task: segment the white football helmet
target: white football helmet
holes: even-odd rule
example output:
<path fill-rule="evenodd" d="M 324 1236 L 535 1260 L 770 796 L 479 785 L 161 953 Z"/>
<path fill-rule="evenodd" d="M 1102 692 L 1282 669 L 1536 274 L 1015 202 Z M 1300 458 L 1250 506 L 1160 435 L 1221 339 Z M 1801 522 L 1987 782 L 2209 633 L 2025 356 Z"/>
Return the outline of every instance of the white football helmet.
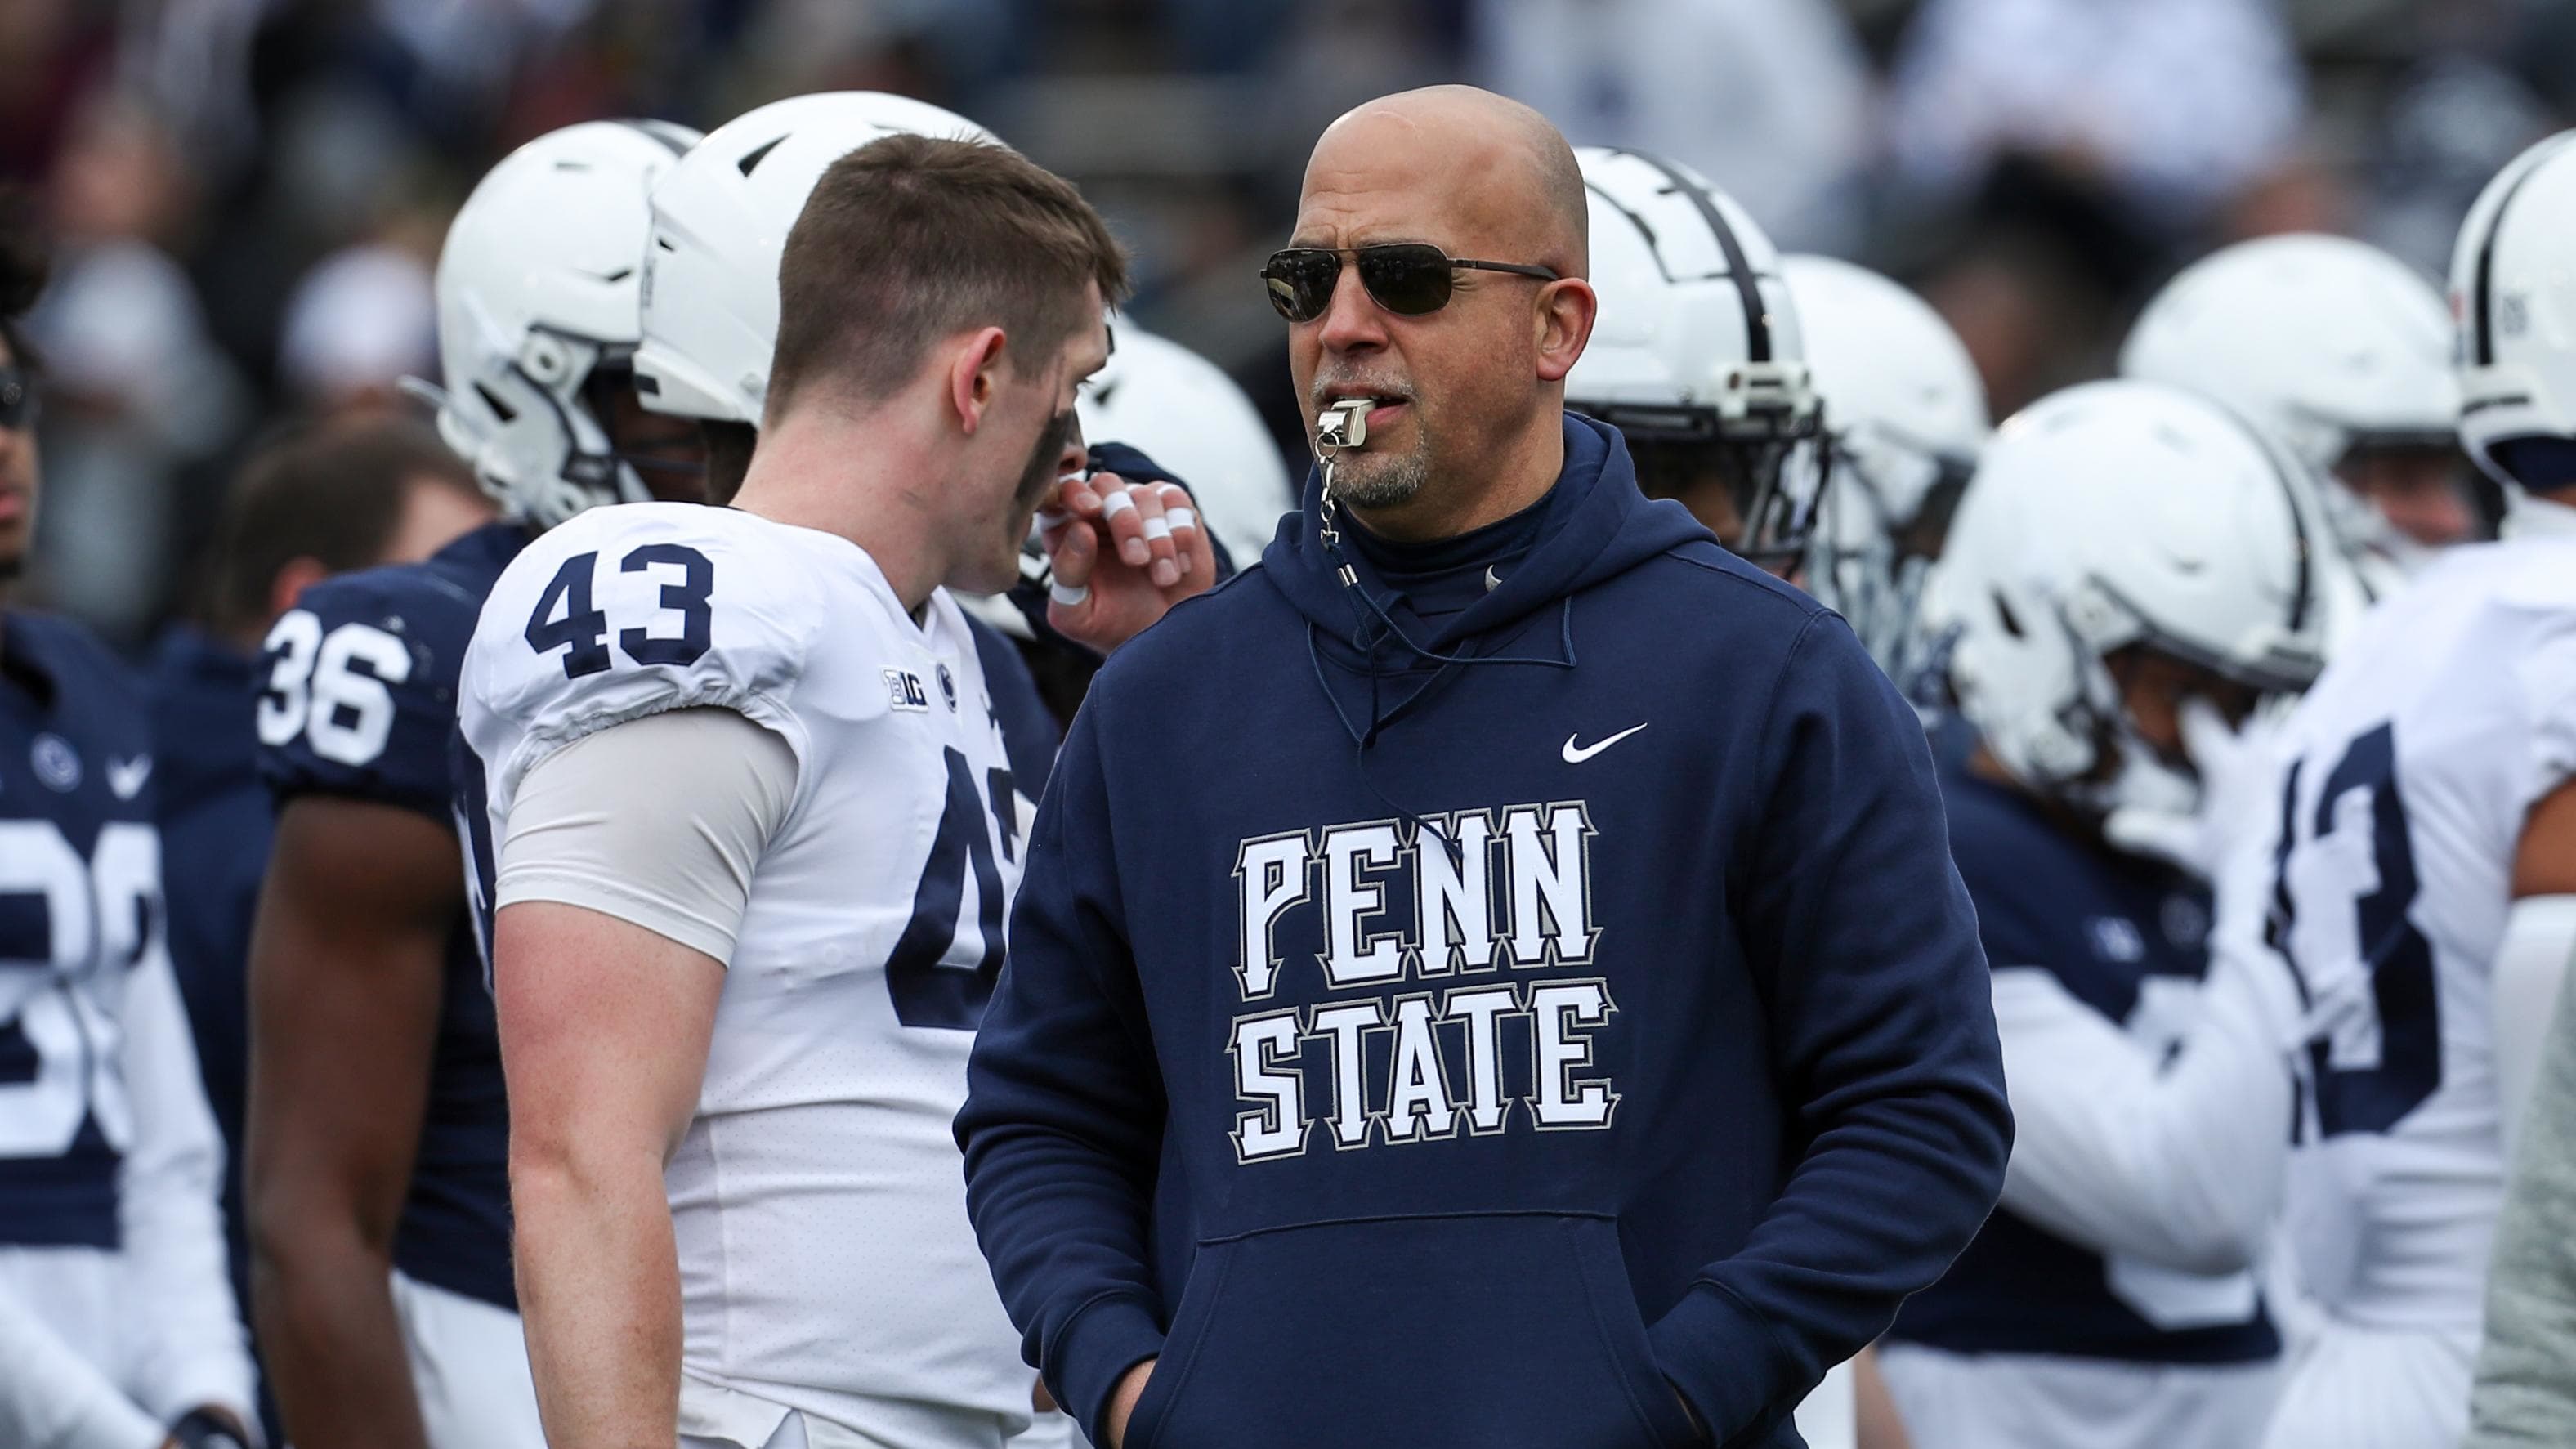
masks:
<path fill-rule="evenodd" d="M 2121 375 L 2180 387 L 2217 401 L 2266 429 L 2320 480 L 2333 480 L 2371 451 L 2396 449 L 2454 455 L 2461 397 L 2450 364 L 2453 326 L 2434 285 L 2396 258 L 2356 240 L 2325 235 L 2282 235 L 2230 245 L 2180 272 L 2153 297 L 2122 346 Z M 2366 496 L 2338 480 L 2316 493 L 2337 544 L 2375 595 L 2384 595 L 2439 551 L 2399 530 Z"/>
<path fill-rule="evenodd" d="M 636 385 L 645 405 L 658 412 L 759 425 L 779 321 L 779 272 L 785 241 L 815 183 L 836 159 L 890 133 L 1000 142 L 973 122 L 925 102 L 873 92 L 830 92 L 793 97 L 756 108 L 710 132 L 653 190 L 644 280 L 642 340 L 635 357 Z"/>
<path fill-rule="evenodd" d="M 1567 404 L 1621 428 L 1649 492 L 1673 494 L 1715 472 L 1727 482 L 1742 529 L 1739 552 L 1772 561 L 1795 557 L 1812 528 L 1825 479 L 1823 455 L 1798 445 L 1820 436 L 1821 411 L 1806 363 L 1799 318 L 1775 246 L 1729 196 L 1686 167 L 1624 148 L 1577 148 L 1590 204 L 1591 281 L 1600 298 L 1599 317 L 1586 349 L 1565 381 Z"/>
<path fill-rule="evenodd" d="M 450 225 L 434 276 L 442 388 L 412 387 L 435 403 L 438 430 L 510 516 L 547 528 L 591 506 L 650 497 L 631 465 L 614 455 L 609 437 L 583 401 L 583 387 L 602 364 L 624 365 L 640 337 L 639 300 L 649 190 L 699 138 L 688 128 L 660 121 L 595 121 L 573 125 L 528 142 L 495 165 L 479 182 Z"/>
<path fill-rule="evenodd" d="M 1255 565 L 1274 535 L 1279 518 L 1296 506 L 1285 462 L 1249 398 L 1221 368 L 1187 348 L 1113 315 L 1111 357 L 1080 395 L 1077 408 L 1085 440 L 1124 443 L 1141 450 L 1189 486 L 1199 514 L 1241 569 Z"/>
<path fill-rule="evenodd" d="M 1922 668 L 1917 612 L 1926 571 L 1941 549 L 1950 517 L 1992 429 L 1983 385 L 1964 344 L 1928 302 L 1887 277 L 1839 259 L 1791 254 L 1781 264 L 1796 304 L 1815 388 L 1822 398 L 1835 460 L 1805 579 L 1809 591 L 1842 614 L 1889 677 L 1905 684 Z"/>
<path fill-rule="evenodd" d="M 2535 494 L 2576 487 L 2576 276 L 2567 263 L 2568 224 L 2576 224 L 2576 133 L 2566 131 L 2539 142 L 2506 166 L 2486 187 L 2468 213 L 2454 251 L 2450 280 L 2451 305 L 2459 323 L 2460 438 L 2475 463 L 2504 486 L 2510 505 L 2508 532 L 2576 528 L 2576 516 L 2560 505 L 2576 492 L 2545 500 Z"/>
<path fill-rule="evenodd" d="M 1948 649 L 1948 675 L 1961 711 L 2005 770 L 2028 787 L 2093 813 L 2128 807 L 2187 814 L 2197 802 L 2198 781 L 2187 769 L 2167 763 L 2136 733 L 2105 657 L 2124 646 L 2143 645 L 2263 692 L 2303 690 L 2320 666 L 2323 629 L 2306 515 L 2294 493 L 2296 465 L 2248 423 L 2200 397 L 2158 384 L 2119 380 L 2072 387 L 2042 400 L 2003 424 L 1981 457 L 1925 596 L 1925 624 Z"/>

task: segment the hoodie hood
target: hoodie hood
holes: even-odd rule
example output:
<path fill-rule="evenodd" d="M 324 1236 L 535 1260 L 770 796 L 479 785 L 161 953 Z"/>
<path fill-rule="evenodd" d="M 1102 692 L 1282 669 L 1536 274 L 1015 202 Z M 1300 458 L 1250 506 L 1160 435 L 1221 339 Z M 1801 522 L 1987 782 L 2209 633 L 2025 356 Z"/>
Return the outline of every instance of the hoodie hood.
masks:
<path fill-rule="evenodd" d="M 1713 538 L 1678 502 L 1646 499 L 1638 489 L 1633 462 L 1616 428 L 1572 411 L 1563 418 L 1565 460 L 1556 485 L 1539 507 L 1546 511 L 1533 546 L 1486 596 L 1423 638 L 1389 638 L 1386 624 L 1337 574 L 1342 562 L 1354 566 L 1362 589 L 1383 609 L 1389 590 L 1359 551 L 1346 545 L 1335 555 L 1321 546 L 1315 524 L 1321 501 L 1321 469 L 1310 466 L 1298 510 L 1285 516 L 1263 559 L 1269 577 L 1321 638 L 1348 646 L 1363 658 L 1409 643 L 1425 654 L 1460 655 L 1462 645 L 1509 631 L 1593 585 L 1688 541 Z M 1570 655 L 1550 662 L 1572 663 Z"/>

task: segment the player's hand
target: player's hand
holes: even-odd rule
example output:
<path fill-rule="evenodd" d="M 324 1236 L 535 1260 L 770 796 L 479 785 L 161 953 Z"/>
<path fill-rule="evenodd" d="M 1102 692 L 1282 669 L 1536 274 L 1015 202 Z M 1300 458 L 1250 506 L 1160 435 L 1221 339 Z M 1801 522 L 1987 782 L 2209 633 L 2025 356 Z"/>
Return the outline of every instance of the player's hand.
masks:
<path fill-rule="evenodd" d="M 1215 549 L 1185 489 L 1168 482 L 1130 484 L 1113 474 L 1059 480 L 1040 528 L 1054 580 L 1047 623 L 1063 635 L 1105 654 L 1157 621 L 1177 602 L 1206 590 L 1215 582 Z"/>
<path fill-rule="evenodd" d="M 2272 728 L 2257 719 L 2241 730 L 2231 728 L 2215 706 L 2197 697 L 2183 700 L 2177 717 L 2185 751 L 2201 780 L 2199 805 L 2188 814 L 2137 807 L 2116 808 L 2104 821 L 2104 839 L 2123 851 L 2163 859 L 2214 885 L 2234 851 L 2262 826 L 2271 778 Z"/>
<path fill-rule="evenodd" d="M 241 1419 L 229 1410 L 217 1405 L 203 1405 L 184 1415 L 173 1424 L 162 1449 L 245 1449 L 251 1438 Z"/>
<path fill-rule="evenodd" d="M 1157 1361 L 1153 1359 L 1147 1359 L 1128 1370 L 1114 1389 L 1105 1424 L 1108 1437 L 1107 1449 L 1123 1449 L 1128 1425 Z"/>

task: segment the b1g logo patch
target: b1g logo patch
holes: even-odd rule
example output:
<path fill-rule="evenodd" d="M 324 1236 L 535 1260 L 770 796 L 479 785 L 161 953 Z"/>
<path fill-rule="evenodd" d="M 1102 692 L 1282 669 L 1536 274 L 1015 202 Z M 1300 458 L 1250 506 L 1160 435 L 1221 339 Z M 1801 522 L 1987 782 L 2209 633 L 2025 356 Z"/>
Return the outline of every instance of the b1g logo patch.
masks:
<path fill-rule="evenodd" d="M 928 712 L 929 696 L 926 686 L 919 675 L 911 671 L 889 668 L 881 672 L 888 688 L 890 708 L 897 711 Z"/>

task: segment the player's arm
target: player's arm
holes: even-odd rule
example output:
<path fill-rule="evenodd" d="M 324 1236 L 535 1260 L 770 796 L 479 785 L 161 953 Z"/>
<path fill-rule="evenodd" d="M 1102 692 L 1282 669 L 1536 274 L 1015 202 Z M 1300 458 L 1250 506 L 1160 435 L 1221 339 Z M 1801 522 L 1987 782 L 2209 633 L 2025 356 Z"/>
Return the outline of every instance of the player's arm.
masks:
<path fill-rule="evenodd" d="M 217 1411 L 238 1426 L 254 1423 L 253 1374 L 243 1323 L 230 1278 L 219 1203 L 225 1163 L 221 1139 L 204 1096 L 194 1044 L 168 956 L 155 938 L 127 982 L 121 1064 L 136 1118 L 133 1145 L 123 1164 L 119 1198 L 130 1289 L 124 1299 L 134 1356 L 128 1378 L 148 1410 L 167 1422 L 200 1409 Z"/>
<path fill-rule="evenodd" d="M 1951 862 L 1942 807 L 1920 721 L 1834 616 L 1814 616 L 1769 691 L 1759 756 L 1729 782 L 1744 832 L 1726 887 L 1762 1007 L 1776 1075 L 1783 1083 L 1805 1148 L 1769 1209 L 1736 1253 L 1701 1266 L 1689 1291 L 1648 1330 L 1656 1362 L 1716 1441 L 1724 1444 L 1886 1330 L 1903 1298 L 1935 1281 L 1972 1239 L 1997 1199 L 2011 1135 L 1988 976 L 1971 904 Z"/>
<path fill-rule="evenodd" d="M 438 1025 L 446 950 L 463 894 L 455 834 L 424 814 L 394 805 L 330 795 L 300 795 L 282 809 L 253 937 L 249 967 L 252 1046 L 245 1149 L 246 1209 L 251 1225 L 256 1313 L 263 1353 L 284 1422 L 304 1449 L 427 1449 L 390 1286 L 393 1238 L 412 1174 Z"/>
<path fill-rule="evenodd" d="M 1102 712 L 1087 707 L 1075 720 L 1034 824 L 1011 925 L 1010 952 L 976 1037 L 957 1134 L 965 1153 L 969 1211 L 1003 1301 L 1054 1397 L 1102 1449 L 1117 1449 L 1146 1366 L 1161 1348 L 1164 1304 L 1151 1263 L 1148 1217 L 1165 1112 L 1140 990 L 1127 949 L 1098 744 Z"/>
<path fill-rule="evenodd" d="M 2259 1256 L 2277 1205 L 2294 1082 L 2271 1010 L 2259 998 L 2274 962 L 2222 951 L 2202 989 L 2203 1018 L 2170 1063 L 2067 992 L 2052 974 L 2036 967 L 1998 967 L 1993 993 L 2016 1132 L 2001 1201 L 2017 1212 L 2074 1242 L 2185 1272 L 2209 1274 L 2244 1270 Z"/>
<path fill-rule="evenodd" d="M 2529 813 L 2515 866 L 2515 901 L 2496 972 L 2498 1091 L 2519 1131 L 2488 1284 L 2485 1334 L 2473 1397 L 2470 1449 L 2554 1445 L 2576 1441 L 2576 1265 L 2566 1251 L 2567 1226 L 2576 1213 L 2576 994 L 2555 991 L 2576 953 L 2576 800 L 2576 781 L 2561 785 Z M 2509 995 L 2528 1013 L 2544 993 L 2556 993 L 2543 1040 L 2532 1042 L 2525 1023 L 2503 1019 Z"/>
<path fill-rule="evenodd" d="M 669 1442 L 676 1433 L 681 1321 L 676 1252 L 663 1184 L 663 1165 L 689 1124 L 703 1073 L 723 978 L 722 963 L 645 928 L 578 906 L 528 900 L 502 908 L 495 921 L 496 985 L 512 1120 L 510 1165 L 518 1285 L 539 1404 L 549 1443 L 569 1449 Z"/>
<path fill-rule="evenodd" d="M 556 752 L 526 772 L 499 827 L 494 947 L 496 1001 L 511 1115 L 510 1167 L 517 1276 L 533 1375 L 548 1441 L 559 1449 L 619 1449 L 675 1439 L 682 1324 L 678 1270 L 663 1170 L 694 1115 L 729 959 L 757 862 L 793 804 L 798 762 L 785 740 L 727 709 L 686 709 L 608 727 Z"/>

